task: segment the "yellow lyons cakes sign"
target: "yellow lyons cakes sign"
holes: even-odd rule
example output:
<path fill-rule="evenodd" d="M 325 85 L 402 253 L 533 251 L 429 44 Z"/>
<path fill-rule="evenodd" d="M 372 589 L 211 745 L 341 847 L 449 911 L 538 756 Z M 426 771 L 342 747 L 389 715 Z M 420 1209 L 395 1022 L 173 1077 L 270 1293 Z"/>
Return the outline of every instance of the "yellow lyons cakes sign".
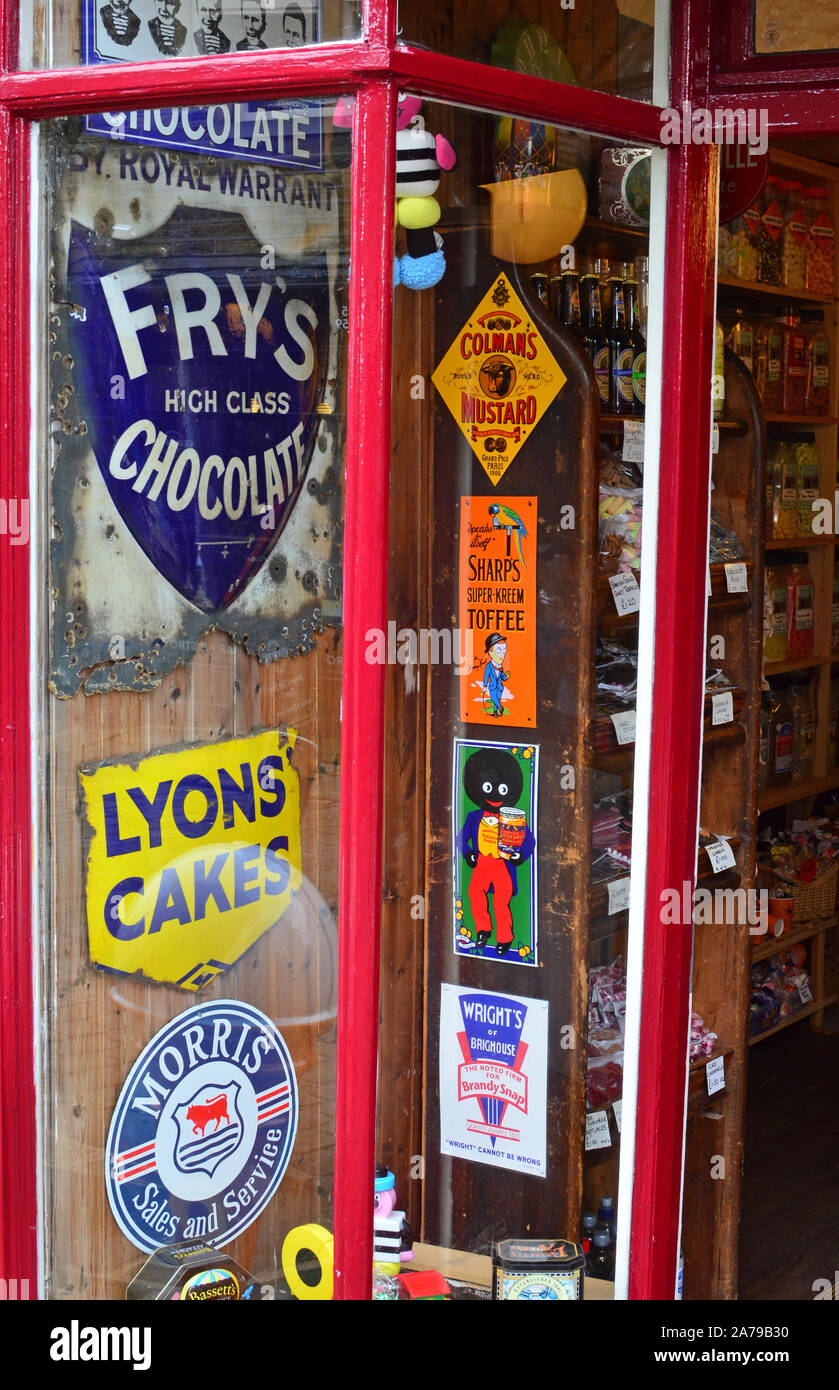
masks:
<path fill-rule="evenodd" d="M 446 352 L 431 379 L 493 484 L 497 484 L 567 380 L 504 273 L 500 274 Z"/>
<path fill-rule="evenodd" d="M 230 966 L 282 917 L 301 881 L 300 779 L 291 762 L 297 731 L 264 731 L 233 740 L 157 753 L 133 762 L 108 762 L 81 768 L 80 777 L 86 812 L 88 844 L 86 901 L 91 962 L 100 969 L 130 975 L 139 972 L 150 979 L 197 991 Z"/>

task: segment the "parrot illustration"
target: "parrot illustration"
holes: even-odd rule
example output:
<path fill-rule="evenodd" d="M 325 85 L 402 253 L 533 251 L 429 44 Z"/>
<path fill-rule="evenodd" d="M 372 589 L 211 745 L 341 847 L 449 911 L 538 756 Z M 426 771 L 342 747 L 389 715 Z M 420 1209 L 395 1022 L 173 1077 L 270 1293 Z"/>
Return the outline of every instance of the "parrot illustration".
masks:
<path fill-rule="evenodd" d="M 522 564 L 527 567 L 523 557 L 522 537 L 526 537 L 528 533 L 521 518 L 510 508 L 505 505 L 493 504 L 488 509 L 493 518 L 493 527 L 497 529 L 505 529 L 507 533 L 508 548 L 509 552 L 511 534 L 515 532 L 517 539 Z"/>

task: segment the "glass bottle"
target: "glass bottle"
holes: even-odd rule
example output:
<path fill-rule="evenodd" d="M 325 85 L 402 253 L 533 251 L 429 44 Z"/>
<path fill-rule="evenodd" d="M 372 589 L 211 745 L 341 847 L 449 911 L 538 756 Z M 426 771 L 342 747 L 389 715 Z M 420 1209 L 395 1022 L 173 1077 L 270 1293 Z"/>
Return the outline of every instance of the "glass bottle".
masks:
<path fill-rule="evenodd" d="M 765 395 L 768 364 L 768 343 L 769 331 L 768 322 L 765 316 L 761 316 L 755 321 L 754 330 L 754 348 L 753 375 L 758 393 L 762 402 Z"/>
<path fill-rule="evenodd" d="M 809 656 L 814 652 L 814 588 L 806 552 L 797 552 L 789 555 L 787 573 L 787 641 L 788 659 L 794 659 Z"/>
<path fill-rule="evenodd" d="M 725 334 L 718 318 L 715 327 L 715 340 L 714 367 L 712 381 L 713 417 L 716 419 L 722 416 L 724 410 L 725 390 L 724 364 L 725 344 Z"/>
<path fill-rule="evenodd" d="M 782 566 L 774 563 L 766 567 L 764 590 L 763 658 L 765 662 L 777 662 L 787 660 L 787 588 L 786 577 Z"/>
<path fill-rule="evenodd" d="M 783 348 L 783 337 L 781 327 L 777 319 L 767 322 L 767 352 L 765 385 L 762 398 L 764 410 L 768 414 L 780 414 L 781 406 L 782 360 Z"/>
<path fill-rule="evenodd" d="M 581 319 L 580 290 L 580 278 L 577 270 L 567 269 L 558 277 L 557 296 L 557 318 L 561 324 L 581 340 L 585 339 Z"/>
<path fill-rule="evenodd" d="M 829 412 L 830 400 L 830 339 L 824 328 L 824 313 L 821 309 L 802 311 L 802 324 L 805 333 L 807 369 L 804 398 L 804 410 L 806 414 L 824 415 Z"/>
<path fill-rule="evenodd" d="M 782 323 L 782 368 L 781 391 L 781 413 L 789 415 L 799 416 L 804 413 L 804 400 L 807 374 L 806 351 L 806 340 L 799 313 L 796 306 L 790 305 L 785 312 Z"/>
<path fill-rule="evenodd" d="M 735 319 L 729 334 L 728 344 L 732 350 L 740 359 L 750 372 L 754 370 L 754 331 L 752 321 L 742 308 L 737 308 Z"/>
<path fill-rule="evenodd" d="M 608 336 L 610 346 L 611 368 L 611 413 L 619 415 L 631 415 L 635 413 L 632 375 L 635 347 L 627 325 L 623 280 L 617 276 L 611 274 L 609 281 L 611 315 Z"/>
<path fill-rule="evenodd" d="M 634 403 L 634 413 L 642 417 L 645 409 L 646 385 L 646 343 L 640 327 L 639 308 L 639 285 L 634 273 L 630 273 L 624 284 L 626 320 L 633 346 L 632 379 Z"/>
<path fill-rule="evenodd" d="M 601 411 L 608 411 L 610 402 L 610 352 L 608 339 L 603 329 L 602 324 L 599 274 L 588 271 L 580 280 L 581 312 L 582 312 L 585 344 L 593 367 L 597 382 Z"/>
<path fill-rule="evenodd" d="M 794 736 L 792 712 L 785 681 L 777 679 L 771 690 L 769 718 L 769 771 L 771 784 L 781 784 L 790 780 L 794 766 Z"/>
<path fill-rule="evenodd" d="M 789 692 L 793 723 L 793 778 L 797 780 L 809 777 L 812 773 L 815 736 L 815 712 L 812 697 L 810 680 L 806 677 L 791 679 Z"/>
<path fill-rule="evenodd" d="M 809 538 L 813 536 L 814 508 L 813 504 L 819 499 L 821 472 L 820 461 L 815 449 L 815 435 L 810 433 L 801 433 L 791 437 L 796 467 L 796 475 L 798 534 Z"/>

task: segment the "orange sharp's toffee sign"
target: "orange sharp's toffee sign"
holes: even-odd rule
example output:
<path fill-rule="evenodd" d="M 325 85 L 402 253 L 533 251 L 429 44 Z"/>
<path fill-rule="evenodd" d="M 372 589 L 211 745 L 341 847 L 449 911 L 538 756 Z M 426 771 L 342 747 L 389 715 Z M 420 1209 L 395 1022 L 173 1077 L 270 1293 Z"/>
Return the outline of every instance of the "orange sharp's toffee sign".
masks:
<path fill-rule="evenodd" d="M 536 726 L 536 557 L 537 497 L 461 497 L 459 556 L 459 626 L 462 633 L 471 633 L 471 663 L 460 674 L 460 720 L 465 723 L 492 724 L 532 728 Z"/>
<path fill-rule="evenodd" d="M 505 274 L 497 278 L 450 346 L 432 376 L 434 384 L 493 485 L 497 484 L 567 380 Z"/>

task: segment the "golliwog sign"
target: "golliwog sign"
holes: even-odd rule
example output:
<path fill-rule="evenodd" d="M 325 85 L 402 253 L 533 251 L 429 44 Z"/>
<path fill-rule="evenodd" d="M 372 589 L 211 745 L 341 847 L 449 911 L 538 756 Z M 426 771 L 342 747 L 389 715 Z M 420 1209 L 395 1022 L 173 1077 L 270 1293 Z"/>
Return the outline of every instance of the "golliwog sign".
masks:
<path fill-rule="evenodd" d="M 343 324 L 341 186 L 337 175 L 177 152 L 130 140 L 100 141 L 83 135 L 77 122 L 68 122 L 53 148 L 53 299 L 50 328 L 53 461 L 52 489 L 54 614 L 51 679 L 56 694 L 149 688 L 192 655 L 198 638 L 210 625 L 226 630 L 263 661 L 308 650 L 317 632 L 340 614 L 339 339 Z"/>
<path fill-rule="evenodd" d="M 222 1247 L 253 1222 L 270 1201 L 285 1174 L 297 1134 L 298 1096 L 295 1072 L 285 1040 L 272 1021 L 252 1005 L 232 1000 L 217 1000 L 179 1014 L 153 1037 L 133 1065 L 115 1105 L 107 1140 L 105 1182 L 112 1213 L 123 1234 L 141 1250 L 152 1251 L 173 1241 L 202 1238 Z"/>

